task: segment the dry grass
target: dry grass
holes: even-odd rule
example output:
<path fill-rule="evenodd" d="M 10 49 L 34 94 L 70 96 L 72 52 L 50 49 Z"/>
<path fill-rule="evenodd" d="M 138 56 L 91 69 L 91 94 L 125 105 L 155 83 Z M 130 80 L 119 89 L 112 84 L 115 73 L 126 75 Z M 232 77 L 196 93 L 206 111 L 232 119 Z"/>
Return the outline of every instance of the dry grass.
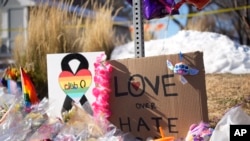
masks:
<path fill-rule="evenodd" d="M 37 86 L 44 86 L 47 90 L 46 85 L 47 77 L 46 64 L 46 54 L 51 53 L 56 53 L 73 52 L 80 51 L 80 45 L 76 44 L 76 40 L 81 37 L 79 31 L 80 27 L 82 23 L 82 19 L 79 18 L 74 14 L 70 17 L 66 9 L 62 9 L 58 8 L 52 8 L 47 4 L 43 5 L 40 5 L 36 7 L 31 9 L 30 13 L 30 17 L 27 30 L 28 37 L 26 38 L 22 35 L 17 36 L 15 40 L 15 48 L 13 51 L 13 56 L 15 61 L 18 66 L 24 67 L 29 70 L 31 74 L 30 74 L 33 80 Z M 67 28 L 67 26 L 73 26 L 76 28 Z M 70 6 L 70 2 L 66 5 Z M 43 87 L 38 87 L 36 88 L 40 89 Z"/>
<path fill-rule="evenodd" d="M 190 30 L 205 31 L 213 31 L 211 30 L 215 27 L 215 23 L 216 23 L 212 17 L 210 16 L 197 16 L 199 17 L 195 17 L 191 19 L 187 22 L 187 24 L 185 28 L 185 30 Z"/>
<path fill-rule="evenodd" d="M 206 87 L 208 99 L 208 110 L 210 122 L 212 126 L 215 126 L 216 124 L 221 118 L 225 112 L 234 106 L 244 103 L 243 109 L 250 115 L 250 74 L 232 75 L 234 74 L 210 74 L 206 75 Z"/>
<path fill-rule="evenodd" d="M 90 18 L 86 19 L 84 23 L 86 28 L 84 29 L 83 36 L 85 38 L 82 38 L 81 43 L 83 46 L 84 51 L 88 52 L 97 51 L 102 51 L 104 50 L 108 57 L 109 58 L 112 51 L 115 46 L 115 32 L 113 28 L 114 24 L 112 18 L 112 12 L 113 10 L 112 5 L 109 0 L 104 4 L 106 5 L 102 6 L 101 6 L 96 3 L 93 4 L 93 10 L 97 12 L 98 13 Z"/>
<path fill-rule="evenodd" d="M 47 4 L 39 5 L 36 7 L 31 9 L 30 13 L 30 17 L 27 30 L 27 39 L 22 35 L 16 37 L 15 42 L 15 48 L 13 51 L 13 57 L 17 65 L 24 67 L 30 71 L 30 74 L 38 90 L 42 96 L 47 96 L 47 75 L 46 58 L 46 54 L 51 53 L 87 52 L 96 51 L 105 51 L 108 57 L 115 45 L 115 39 L 118 38 L 113 36 L 115 32 L 113 29 L 112 14 L 112 7 L 108 4 L 112 2 L 108 0 L 105 6 L 101 6 L 93 2 L 93 9 L 98 13 L 93 17 L 85 20 L 79 17 L 76 12 L 70 13 L 68 12 L 67 8 L 72 6 L 71 2 L 67 3 L 62 7 L 62 3 L 56 7 L 52 8 Z M 85 9 L 85 6 L 81 7 Z"/>

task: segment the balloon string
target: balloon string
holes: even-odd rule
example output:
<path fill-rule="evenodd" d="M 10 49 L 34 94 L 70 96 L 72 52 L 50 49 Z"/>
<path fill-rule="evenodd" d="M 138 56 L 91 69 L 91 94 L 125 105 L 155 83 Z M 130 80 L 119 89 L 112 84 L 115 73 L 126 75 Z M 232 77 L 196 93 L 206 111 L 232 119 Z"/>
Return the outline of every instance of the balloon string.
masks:
<path fill-rule="evenodd" d="M 164 33 L 164 38 L 167 39 L 168 29 L 168 28 L 170 21 L 170 17 L 172 16 L 172 12 L 174 8 L 174 1 L 171 6 L 171 10 L 170 11 L 169 16 L 166 22 L 167 26 L 166 24 L 166 31 Z M 164 39 L 163 42 L 163 46 L 167 45 L 164 43 L 166 43 Z"/>
<path fill-rule="evenodd" d="M 168 7 L 168 4 L 164 0 L 159 0 L 160 3 L 162 3 L 163 5 L 165 5 L 165 8 L 168 11 L 172 12 L 172 6 L 171 6 L 171 8 Z M 172 5 L 174 5 L 172 4 Z"/>

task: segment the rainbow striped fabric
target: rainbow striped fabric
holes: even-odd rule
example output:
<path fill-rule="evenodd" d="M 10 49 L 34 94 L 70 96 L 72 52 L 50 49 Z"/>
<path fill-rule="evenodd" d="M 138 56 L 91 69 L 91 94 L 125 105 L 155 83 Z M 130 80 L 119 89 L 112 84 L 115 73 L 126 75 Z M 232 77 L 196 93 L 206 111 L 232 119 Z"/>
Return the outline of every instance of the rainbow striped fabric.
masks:
<path fill-rule="evenodd" d="M 32 105 L 37 104 L 39 103 L 39 99 L 38 99 L 36 90 L 30 78 L 27 73 L 22 69 L 24 68 L 20 68 L 21 79 L 22 85 L 22 91 L 24 95 L 24 100 L 26 108 L 30 108 Z"/>

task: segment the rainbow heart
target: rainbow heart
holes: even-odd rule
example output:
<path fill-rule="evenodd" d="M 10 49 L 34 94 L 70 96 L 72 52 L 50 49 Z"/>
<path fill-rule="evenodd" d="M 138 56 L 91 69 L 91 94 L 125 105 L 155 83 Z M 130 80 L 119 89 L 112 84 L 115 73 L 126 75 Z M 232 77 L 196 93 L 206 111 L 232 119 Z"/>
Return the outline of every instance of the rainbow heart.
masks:
<path fill-rule="evenodd" d="M 83 95 L 85 95 L 90 86 L 92 81 L 92 77 L 91 72 L 87 69 L 81 69 L 75 74 L 72 73 L 68 71 L 62 71 L 59 76 L 59 82 L 60 86 L 65 93 L 67 95 L 75 101 L 75 102 L 79 102 L 79 101 Z"/>

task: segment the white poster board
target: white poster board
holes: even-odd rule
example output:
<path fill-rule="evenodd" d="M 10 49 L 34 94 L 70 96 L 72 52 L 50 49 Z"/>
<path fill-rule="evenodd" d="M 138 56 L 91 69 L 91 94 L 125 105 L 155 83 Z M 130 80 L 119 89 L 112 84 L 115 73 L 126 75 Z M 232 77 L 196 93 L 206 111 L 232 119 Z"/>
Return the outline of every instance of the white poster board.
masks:
<path fill-rule="evenodd" d="M 61 117 L 61 113 L 64 101 L 65 101 L 66 95 L 71 96 L 77 102 L 79 98 L 73 96 L 84 92 L 87 99 L 90 103 L 93 103 L 95 99 L 92 94 L 92 90 L 95 85 L 93 80 L 94 76 L 94 63 L 97 57 L 104 52 L 85 52 L 83 53 L 69 53 L 51 54 L 47 54 L 47 67 L 48 89 L 48 93 L 50 108 L 48 112 L 50 116 L 57 117 Z M 72 89 L 69 92 L 68 89 Z M 83 89 L 79 89 L 81 87 Z M 77 87 L 78 91 L 76 91 Z"/>

